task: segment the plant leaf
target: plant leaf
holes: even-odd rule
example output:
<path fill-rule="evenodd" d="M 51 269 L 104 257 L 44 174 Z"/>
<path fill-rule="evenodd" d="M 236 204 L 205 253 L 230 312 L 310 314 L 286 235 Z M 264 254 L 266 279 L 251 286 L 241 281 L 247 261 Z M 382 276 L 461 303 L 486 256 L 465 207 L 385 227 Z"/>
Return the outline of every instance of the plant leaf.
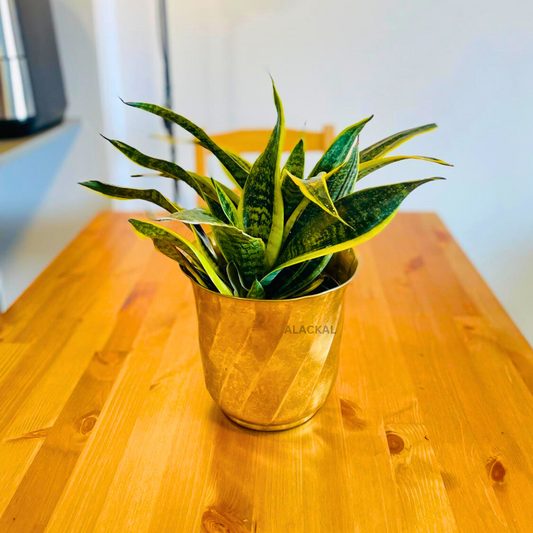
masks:
<path fill-rule="evenodd" d="M 213 231 L 216 241 L 223 255 L 228 263 L 233 262 L 236 264 L 243 286 L 249 288 L 255 279 L 262 276 L 265 270 L 266 256 L 266 252 L 264 242 L 260 239 L 251 236 L 232 226 L 214 226 Z"/>
<path fill-rule="evenodd" d="M 238 215 L 238 211 L 236 206 L 229 196 L 227 194 L 219 185 L 215 180 L 212 181 L 213 185 L 217 193 L 220 205 L 226 217 L 230 223 L 234 226 L 239 226 Z"/>
<path fill-rule="evenodd" d="M 144 189 L 126 188 L 103 183 L 98 181 L 88 181 L 86 182 L 80 182 L 79 184 L 103 195 L 114 199 L 125 200 L 131 200 L 135 199 L 148 201 L 164 209 L 170 213 L 174 213 L 183 209 L 181 207 L 173 203 L 158 191 L 153 189 Z"/>
<path fill-rule="evenodd" d="M 233 159 L 235 159 L 238 164 L 244 168 L 249 172 L 252 167 L 252 164 L 243 158 L 238 154 L 227 149 L 224 149 L 228 155 L 229 154 Z"/>
<path fill-rule="evenodd" d="M 364 162 L 360 164 L 358 179 L 359 180 L 371 173 L 392 163 L 405 160 L 421 160 L 448 166 L 454 166 L 439 159 L 421 156 L 394 156 L 392 157 L 381 157 Z"/>
<path fill-rule="evenodd" d="M 283 273 L 287 272 L 285 279 L 280 286 L 273 289 L 273 298 L 284 298 L 289 294 L 296 295 L 318 277 L 321 275 L 331 259 L 332 255 L 328 255 L 314 259 L 283 269 Z M 280 279 L 278 275 L 276 282 Z"/>
<path fill-rule="evenodd" d="M 173 220 L 177 220 L 187 224 L 194 224 L 192 225 L 204 224 L 212 226 L 218 226 L 229 227 L 227 223 L 224 222 L 203 208 L 194 208 L 192 209 L 185 209 L 170 216 L 159 219 L 159 221 Z"/>
<path fill-rule="evenodd" d="M 357 140 L 355 147 L 344 167 L 341 169 L 340 174 L 331 185 L 327 187 L 332 191 L 332 195 L 335 201 L 336 200 L 353 192 L 354 186 L 358 178 L 360 160 L 359 145 L 359 141 Z"/>
<path fill-rule="evenodd" d="M 260 281 L 263 287 L 268 287 L 277 277 L 283 270 L 283 268 L 281 269 L 277 269 L 272 271 L 263 277 Z"/>
<path fill-rule="evenodd" d="M 187 131 L 197 139 L 203 147 L 210 151 L 217 158 L 233 177 L 240 188 L 244 187 L 248 176 L 248 170 L 238 161 L 227 152 L 221 148 L 211 139 L 207 133 L 191 121 L 180 115 L 179 115 L 168 109 L 152 104 L 137 102 L 124 102 L 129 106 L 141 109 L 156 115 L 168 121 L 175 123 Z"/>
<path fill-rule="evenodd" d="M 289 177 L 287 172 L 298 178 L 303 179 L 304 175 L 305 161 L 305 150 L 304 141 L 302 138 L 294 147 L 282 170 L 282 193 L 284 205 L 284 218 L 286 222 L 303 197 L 302 194 L 296 184 Z"/>
<path fill-rule="evenodd" d="M 236 161 L 236 163 L 249 172 L 252 166 L 251 164 L 239 155 L 227 149 L 224 149 L 225 152 Z M 236 185 L 239 190 L 242 190 L 242 188 L 225 166 L 221 165 L 224 172 L 232 182 Z M 203 146 L 202 142 L 196 141 L 195 142 L 196 145 Z"/>
<path fill-rule="evenodd" d="M 238 206 L 240 200 L 240 196 L 231 189 L 219 181 L 213 178 L 205 178 L 210 180 L 214 190 L 218 197 L 219 197 L 217 189 L 220 189 L 224 194 L 233 204 L 233 205 Z"/>
<path fill-rule="evenodd" d="M 297 290 L 294 290 L 279 298 L 281 299 L 296 298 L 304 296 L 310 293 L 319 287 L 324 281 L 324 277 L 321 276 L 316 279 L 308 284 L 308 285 Z"/>
<path fill-rule="evenodd" d="M 240 297 L 246 297 L 247 292 L 243 284 L 239 273 L 237 267 L 233 261 L 228 263 L 226 269 L 228 278 L 232 286 L 234 291 L 234 295 Z"/>
<path fill-rule="evenodd" d="M 323 210 L 343 223 L 345 223 L 338 214 L 333 201 L 328 190 L 328 176 L 324 171 L 317 176 L 304 180 L 298 178 L 289 173 L 288 174 L 289 176 L 298 187 L 304 196 Z"/>
<path fill-rule="evenodd" d="M 234 262 L 246 288 L 250 287 L 254 279 L 262 275 L 265 269 L 266 252 L 264 243 L 261 239 L 253 237 L 238 228 L 228 225 L 203 209 L 197 208 L 189 210 L 185 210 L 160 220 L 177 220 L 189 224 L 207 224 L 211 226 L 215 240 L 227 263 Z"/>
<path fill-rule="evenodd" d="M 213 178 L 206 177 L 191 171 L 184 171 L 193 179 L 196 181 L 203 191 L 209 195 L 214 200 L 218 201 L 218 196 L 215 189 L 214 184 L 215 183 L 219 186 L 234 203 L 238 204 L 240 198 L 234 191 L 222 183 L 218 181 Z M 161 176 L 175 179 L 179 179 L 173 176 L 164 174 Z"/>
<path fill-rule="evenodd" d="M 336 138 L 314 167 L 310 175 L 312 177 L 317 175 L 321 172 L 329 173 L 335 168 L 339 167 L 343 163 L 348 160 L 356 145 L 358 136 L 364 127 L 373 117 L 373 115 L 343 130 Z"/>
<path fill-rule="evenodd" d="M 408 140 L 416 136 L 434 129 L 437 128 L 437 124 L 432 123 L 399 132 L 377 142 L 361 151 L 360 159 L 361 163 L 380 157 L 382 157 Z"/>
<path fill-rule="evenodd" d="M 165 177 L 169 177 L 178 180 L 183 181 L 192 188 L 199 195 L 203 198 L 206 194 L 218 200 L 209 179 L 193 173 L 188 172 L 176 164 L 168 161 L 151 157 L 145 154 L 125 143 L 102 136 L 130 160 L 143 167 L 160 172 Z"/>
<path fill-rule="evenodd" d="M 302 199 L 293 212 L 285 224 L 284 228 L 283 241 L 285 242 L 291 233 L 295 235 L 301 228 L 305 226 L 323 210 L 328 211 L 319 204 L 315 206 L 316 202 L 312 202 L 308 196 L 302 195 Z M 340 173 L 345 177 L 347 176 L 346 170 L 350 164 L 351 159 L 325 174 L 321 173 L 315 178 L 323 176 L 327 186 L 327 195 L 331 199 L 329 188 L 330 184 L 337 174 Z M 309 178 L 308 182 L 314 179 Z"/>
<path fill-rule="evenodd" d="M 177 262 L 182 268 L 194 281 L 204 288 L 208 288 L 191 263 L 187 259 L 182 252 L 179 251 L 174 245 L 167 241 L 162 239 L 153 239 L 153 243 L 156 249 L 161 253 Z"/>
<path fill-rule="evenodd" d="M 353 193 L 338 200 L 335 205 L 339 214 L 350 226 L 344 225 L 340 222 L 323 211 L 288 242 L 277 263 L 276 269 L 300 263 L 307 260 L 338 252 L 361 244 L 381 231 L 393 218 L 403 200 L 414 190 L 423 184 L 440 178 L 430 178 L 422 180 L 372 188 Z"/>
<path fill-rule="evenodd" d="M 223 294 L 232 295 L 232 291 L 218 275 L 213 267 L 212 263 L 204 254 L 185 238 L 169 229 L 152 223 L 133 219 L 128 220 L 137 232 L 145 236 L 155 239 L 161 239 L 167 241 L 184 250 L 199 262 L 217 289 Z"/>
<path fill-rule="evenodd" d="M 224 211 L 218 200 L 219 199 L 215 200 L 208 195 L 204 195 L 203 198 L 207 205 L 211 214 L 217 218 L 221 220 L 227 218 Z"/>
<path fill-rule="evenodd" d="M 242 222 L 244 231 L 254 237 L 260 238 L 267 243 L 267 264 L 271 266 L 275 262 L 282 244 L 283 228 L 284 219 L 283 214 L 283 202 L 279 167 L 284 131 L 284 117 L 282 105 L 275 87 L 273 83 L 274 98 L 278 116 L 277 121 L 266 148 L 253 165 L 241 197 L 239 208 L 239 218 Z"/>
<path fill-rule="evenodd" d="M 205 199 L 205 193 L 208 193 L 208 196 L 216 200 L 217 198 L 217 194 L 214 185 L 215 183 L 228 196 L 235 205 L 238 205 L 240 198 L 234 191 L 222 183 L 213 178 L 209 178 L 190 171 L 187 171 L 180 169 L 188 174 L 190 178 L 195 180 L 204 193 L 199 195 Z M 130 176 L 134 178 L 147 177 L 160 177 L 173 179 L 178 181 L 182 179 L 168 174 L 160 173 L 152 173 L 150 174 L 133 174 Z"/>
<path fill-rule="evenodd" d="M 347 128 L 340 133 L 314 169 L 328 172 L 327 180 L 329 193 L 333 201 L 351 192 L 357 177 L 359 160 L 358 135 L 364 127 L 372 118 L 372 116 Z M 285 226 L 284 235 L 284 240 L 288 237 L 289 233 L 296 234 L 321 212 L 319 207 L 310 203 L 309 198 L 304 198 L 295 209 Z M 338 163 L 330 168 L 334 162 Z"/>
<path fill-rule="evenodd" d="M 265 299 L 265 291 L 263 287 L 260 282 L 256 279 L 255 279 L 249 291 L 248 292 L 246 297 L 250 299 Z"/>

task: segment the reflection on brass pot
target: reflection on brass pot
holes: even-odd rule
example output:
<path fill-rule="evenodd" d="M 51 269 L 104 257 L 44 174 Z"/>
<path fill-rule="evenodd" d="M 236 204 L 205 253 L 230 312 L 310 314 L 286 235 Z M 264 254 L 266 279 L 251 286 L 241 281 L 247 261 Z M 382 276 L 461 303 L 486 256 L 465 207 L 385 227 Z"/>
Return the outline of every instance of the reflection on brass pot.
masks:
<path fill-rule="evenodd" d="M 334 255 L 326 269 L 341 285 L 320 294 L 285 300 L 256 300 L 229 297 L 208 290 L 192 282 L 197 308 L 200 347 L 206 386 L 213 399 L 229 418 L 239 424 L 249 428 L 269 431 L 287 429 L 301 424 L 310 419 L 324 403 L 334 384 L 339 364 L 339 349 L 343 327 L 345 290 L 357 270 L 357 259 L 352 249 Z"/>

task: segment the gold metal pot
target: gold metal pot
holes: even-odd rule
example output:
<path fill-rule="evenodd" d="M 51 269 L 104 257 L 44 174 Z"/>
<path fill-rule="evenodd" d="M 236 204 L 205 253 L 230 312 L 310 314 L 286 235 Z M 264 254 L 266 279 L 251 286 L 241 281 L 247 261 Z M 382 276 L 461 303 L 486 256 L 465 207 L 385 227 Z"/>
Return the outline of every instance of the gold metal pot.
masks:
<path fill-rule="evenodd" d="M 272 431 L 292 428 L 309 420 L 324 403 L 332 388 L 337 375 L 339 360 L 339 349 L 343 327 L 345 290 L 356 272 L 358 263 L 352 249 L 334 255 L 326 269 L 339 281 L 340 286 L 320 294 L 285 300 L 254 300 L 227 296 L 207 290 L 192 282 L 197 310 L 200 348 L 207 389 L 215 402 L 231 420 L 243 426 L 257 430 Z"/>

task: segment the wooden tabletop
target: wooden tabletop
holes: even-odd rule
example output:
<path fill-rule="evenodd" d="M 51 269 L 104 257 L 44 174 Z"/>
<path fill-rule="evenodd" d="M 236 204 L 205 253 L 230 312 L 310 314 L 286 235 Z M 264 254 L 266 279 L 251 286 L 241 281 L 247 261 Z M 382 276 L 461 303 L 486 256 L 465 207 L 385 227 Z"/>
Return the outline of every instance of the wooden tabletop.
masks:
<path fill-rule="evenodd" d="M 157 254 L 150 242 L 134 236 L 124 214 L 103 213 L 56 260 L 0 319 L 0 532 L 45 533 L 113 532 L 301 533 L 388 532 L 533 532 L 533 352 L 437 217 L 430 214 L 401 214 L 381 235 L 359 248 L 360 272 L 349 289 L 339 377 L 328 402 L 308 424 L 286 432 L 262 433 L 244 429 L 230 422 L 213 403 L 205 389 L 198 350 L 195 310 L 190 283 L 171 261 Z"/>

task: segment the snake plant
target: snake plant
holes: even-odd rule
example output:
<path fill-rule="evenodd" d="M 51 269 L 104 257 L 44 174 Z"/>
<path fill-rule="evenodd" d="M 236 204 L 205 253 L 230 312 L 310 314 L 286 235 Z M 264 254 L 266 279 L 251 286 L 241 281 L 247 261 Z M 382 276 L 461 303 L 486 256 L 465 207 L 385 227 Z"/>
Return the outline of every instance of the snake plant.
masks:
<path fill-rule="evenodd" d="M 411 138 L 437 128 L 435 123 L 406 130 L 387 137 L 363 150 L 359 150 L 359 135 L 372 116 L 350 126 L 338 135 L 308 175 L 304 178 L 305 146 L 303 138 L 294 146 L 283 168 L 280 161 L 284 138 L 284 114 L 281 101 L 273 84 L 277 120 L 265 150 L 253 164 L 218 145 L 197 125 L 170 110 L 148 103 L 124 102 L 129 106 L 146 111 L 181 126 L 220 161 L 234 184 L 231 188 L 214 179 L 187 171 L 174 163 L 148 156 L 120 141 L 107 139 L 130 160 L 167 178 L 183 181 L 195 190 L 206 207 L 184 209 L 153 189 L 124 188 L 95 181 L 84 182 L 80 184 L 112 198 L 146 200 L 167 211 L 167 215 L 155 221 L 129 220 L 136 231 L 152 239 L 157 250 L 177 262 L 186 275 L 203 287 L 230 296 L 257 299 L 283 299 L 318 293 L 336 286 L 336 280 L 327 275 L 325 269 L 333 254 L 363 243 L 384 229 L 396 214 L 402 201 L 419 186 L 439 178 L 435 177 L 364 189 L 357 187 L 359 181 L 378 169 L 402 160 L 415 159 L 446 165 L 441 159 L 417 156 L 387 156 L 390 152 Z M 191 229 L 192 241 L 159 222 L 178 220 Z"/>

